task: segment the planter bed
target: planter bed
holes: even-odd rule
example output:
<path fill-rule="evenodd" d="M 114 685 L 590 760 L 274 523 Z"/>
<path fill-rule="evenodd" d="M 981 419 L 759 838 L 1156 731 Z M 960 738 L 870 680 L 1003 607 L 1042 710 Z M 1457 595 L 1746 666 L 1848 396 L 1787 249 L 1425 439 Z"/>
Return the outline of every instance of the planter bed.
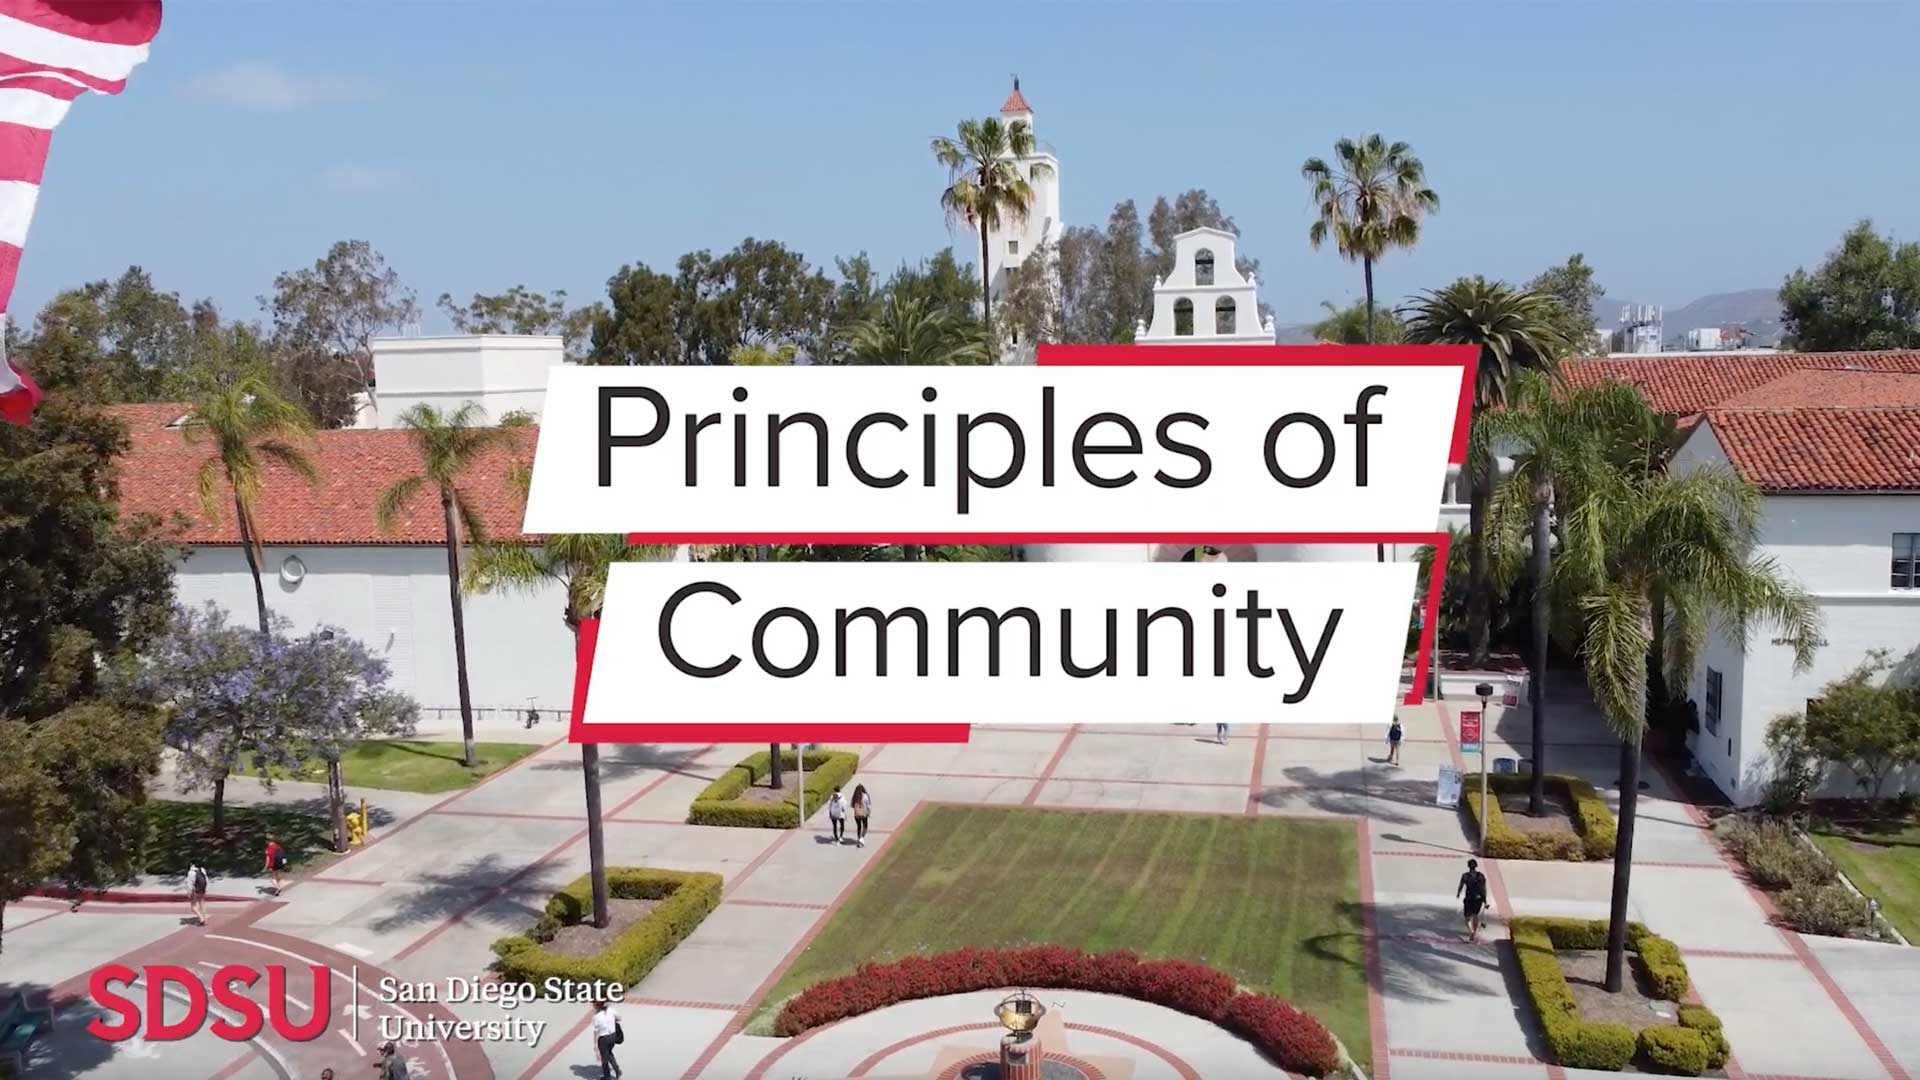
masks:
<path fill-rule="evenodd" d="M 1487 779 L 1490 794 L 1484 856 L 1498 859 L 1586 861 L 1610 859 L 1615 845 L 1616 824 L 1614 816 L 1592 784 L 1580 777 L 1549 773 L 1544 777 L 1547 793 L 1568 816 L 1569 827 L 1532 827 L 1539 819 L 1524 819 L 1529 827 L 1519 828 L 1500 807 L 1501 795 L 1526 795 L 1531 785 L 1531 773 L 1491 775 Z M 1478 780 L 1468 779 L 1463 785 L 1461 802 L 1477 834 L 1482 811 Z"/>
<path fill-rule="evenodd" d="M 1128 950 L 1093 954 L 1062 946 L 1043 945 L 1020 948 L 965 948 L 928 956 L 913 956 L 889 963 L 863 965 L 850 975 L 814 984 L 784 1003 L 775 1022 L 776 1033 L 786 1037 L 902 1002 L 989 989 L 1068 989 L 1111 994 L 1152 1003 L 1209 1021 L 1248 1041 L 1282 1069 L 1312 1077 L 1326 1076 L 1340 1064 L 1337 1041 L 1320 1021 L 1275 995 L 1241 990 L 1232 976 L 1200 963 L 1181 960 L 1143 960 Z"/>
<path fill-rule="evenodd" d="M 603 981 L 629 987 L 645 976 L 718 905 L 723 885 L 720 874 L 630 867 L 608 868 L 608 893 L 617 913 L 610 928 L 595 932 L 591 927 L 591 877 L 584 875 L 550 898 L 542 917 L 528 933 L 499 939 L 490 946 L 498 958 L 495 966 L 505 980 L 543 985 L 551 978 L 578 983 Z"/>
<path fill-rule="evenodd" d="M 798 799 L 803 789 L 806 796 L 806 817 L 813 817 L 836 788 L 843 788 L 858 770 L 859 756 L 849 751 L 809 750 L 805 753 L 806 774 L 804 788 L 795 781 L 800 758 L 796 751 L 782 751 L 784 794 L 767 786 L 770 775 L 771 757 L 767 750 L 754 753 L 726 771 L 695 797 L 688 810 L 688 824 L 790 829 L 802 824 Z"/>
<path fill-rule="evenodd" d="M 1731 1053 L 1718 1016 L 1701 1005 L 1683 1003 L 1691 984 L 1677 945 L 1632 922 L 1628 929 L 1629 964 L 1635 985 L 1605 1000 L 1570 983 L 1561 952 L 1582 952 L 1575 965 L 1582 972 L 1593 966 L 1594 950 L 1603 966 L 1608 925 L 1605 920 L 1517 917 L 1509 921 L 1512 943 L 1529 999 L 1553 1060 L 1562 1067 L 1620 1071 L 1632 1065 L 1640 1071 L 1680 1075 L 1721 1075 Z M 1614 1011 L 1620 1019 L 1653 1019 L 1652 1023 L 1607 1022 L 1581 1012 L 1581 996 L 1600 1007 L 1616 1001 Z M 1674 1023 L 1662 1021 L 1646 1007 L 1654 1000 L 1677 1004 Z"/>

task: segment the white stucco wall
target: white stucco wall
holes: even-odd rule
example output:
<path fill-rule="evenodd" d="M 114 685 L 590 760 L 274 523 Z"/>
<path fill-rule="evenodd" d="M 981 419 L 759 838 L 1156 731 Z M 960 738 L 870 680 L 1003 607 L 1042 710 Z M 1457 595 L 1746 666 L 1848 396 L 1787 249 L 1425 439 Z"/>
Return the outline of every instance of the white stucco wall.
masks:
<path fill-rule="evenodd" d="M 412 694 L 424 710 L 458 708 L 445 549 L 433 545 L 267 547 L 262 568 L 268 609 L 291 620 L 296 633 L 324 624 L 342 628 L 392 664 L 394 688 Z M 561 621 L 564 596 L 556 585 L 533 592 L 465 596 L 465 627 L 471 696 L 476 707 L 524 710 L 530 702 L 543 711 L 570 707 L 574 666 L 572 637 Z M 227 610 L 233 623 L 253 625 L 256 618 L 251 579 L 238 546 L 193 547 L 175 574 L 178 601 L 195 606 L 211 600 Z M 307 574 L 296 587 L 282 582 L 279 571 L 288 555 L 298 555 Z"/>
<path fill-rule="evenodd" d="M 1769 771 L 1765 732 L 1775 716 L 1798 711 L 1828 683 L 1851 672 L 1874 648 L 1890 649 L 1896 661 L 1920 647 L 1920 591 L 1890 588 L 1891 544 L 1894 532 L 1920 532 L 1920 494 L 1804 495 L 1777 494 L 1766 497 L 1757 555 L 1776 559 L 1782 569 L 1812 595 L 1824 618 L 1823 643 L 1809 672 L 1795 674 L 1791 647 L 1777 641 L 1778 631 L 1756 625 L 1744 648 L 1716 631 L 1686 691 L 1702 708 L 1702 730 L 1689 741 L 1703 767 L 1728 794 L 1745 803 L 1759 798 Z M 1704 423 L 1675 456 L 1675 470 L 1728 459 Z M 1717 736 L 1705 732 L 1706 671 L 1711 668 L 1723 674 L 1722 726 Z M 1838 776 L 1829 788 L 1833 795 L 1855 794 L 1850 776 Z"/>
<path fill-rule="evenodd" d="M 1060 164 L 1051 148 L 1036 142 L 1034 154 L 1013 159 L 1022 177 L 1027 180 L 1034 196 L 1024 219 L 1004 217 L 997 227 L 989 230 L 987 256 L 993 295 L 998 298 L 1004 291 L 1008 274 L 1044 243 L 1057 243 L 1064 230 L 1060 198 Z M 1032 115 L 1026 113 L 1003 116 L 1005 123 L 1023 119 L 1031 129 Z M 1018 252 L 1008 253 L 1009 240 L 1018 242 Z M 972 239 L 978 243 L 976 231 Z"/>
<path fill-rule="evenodd" d="M 550 369 L 565 362 L 563 338 L 545 335 L 458 335 L 448 336 L 374 339 L 373 348 L 377 392 L 376 413 L 369 426 L 398 427 L 398 417 L 416 404 L 429 404 L 446 413 L 471 400 L 480 406 L 491 421 L 520 409 L 540 418 Z"/>
<path fill-rule="evenodd" d="M 1272 344 L 1275 336 L 1263 325 L 1260 314 L 1256 282 L 1241 275 L 1236 265 L 1237 237 L 1223 229 L 1199 228 L 1175 236 L 1175 262 L 1170 274 L 1154 288 L 1152 318 L 1146 334 L 1137 338 L 1140 344 L 1176 343 L 1217 344 Z M 1176 306 L 1182 299 L 1193 304 L 1192 334 L 1176 334 Z M 1216 305 L 1225 299 L 1233 303 L 1234 321 L 1231 333 L 1217 333 Z M 1211 254 L 1214 267 L 1211 285 L 1198 283 L 1195 267 L 1198 254 L 1203 250 Z"/>

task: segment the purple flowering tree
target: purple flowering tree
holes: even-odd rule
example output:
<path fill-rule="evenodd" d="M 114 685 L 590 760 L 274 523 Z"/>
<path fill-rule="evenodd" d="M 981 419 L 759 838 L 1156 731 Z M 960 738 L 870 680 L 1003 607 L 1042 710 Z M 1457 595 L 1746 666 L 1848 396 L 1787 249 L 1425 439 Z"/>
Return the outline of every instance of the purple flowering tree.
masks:
<path fill-rule="evenodd" d="M 388 690 L 388 664 L 342 631 L 322 626 L 301 637 L 286 636 L 287 619 L 274 616 L 269 634 L 229 625 L 224 611 L 211 602 L 201 609 L 177 608 L 167 632 L 149 648 L 136 683 L 141 693 L 167 711 L 166 744 L 178 752 L 181 790 L 213 789 L 213 833 L 224 836 L 224 794 L 228 777 L 249 768 L 271 789 L 272 775 L 316 758 L 328 763 L 330 806 L 337 848 L 345 847 L 344 802 L 339 758 L 354 740 L 412 733 L 418 708 L 407 696 Z"/>

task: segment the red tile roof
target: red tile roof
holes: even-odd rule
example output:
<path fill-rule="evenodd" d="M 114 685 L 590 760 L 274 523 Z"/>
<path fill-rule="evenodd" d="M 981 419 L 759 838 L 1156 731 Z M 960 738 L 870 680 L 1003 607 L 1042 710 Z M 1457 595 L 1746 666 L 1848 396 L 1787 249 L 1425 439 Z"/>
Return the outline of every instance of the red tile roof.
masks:
<path fill-rule="evenodd" d="M 1838 408 L 1806 407 L 1708 410 L 1707 423 L 1736 469 L 1763 491 L 1920 492 L 1920 408 Z"/>
<path fill-rule="evenodd" d="M 312 486 L 282 466 L 268 463 L 257 513 L 262 542 L 270 544 L 340 544 L 367 545 L 443 543 L 444 533 L 438 498 L 422 490 L 400 516 L 392 534 L 379 530 L 373 509 L 379 494 L 394 482 L 421 469 L 409 432 L 397 430 L 337 430 L 317 432 L 305 450 L 320 476 Z M 165 425 L 189 411 L 184 405 L 133 405 L 108 409 L 129 424 L 131 448 L 118 464 L 121 514 L 155 514 L 171 525 L 169 531 L 179 542 L 206 545 L 239 543 L 230 506 L 212 521 L 202 515 L 195 492 L 196 471 L 212 455 L 208 445 L 187 442 L 182 432 Z M 462 483 L 462 492 L 490 536 L 519 536 L 525 504 L 510 476 L 515 467 L 530 467 L 537 431 L 530 428 L 513 433 L 511 441 L 481 456 Z"/>
<path fill-rule="evenodd" d="M 1003 104 L 1001 111 L 1004 114 L 1009 114 L 1033 111 L 1021 92 L 1017 77 L 1014 81 L 1012 91 Z"/>
<path fill-rule="evenodd" d="M 1839 409 L 1848 408 L 1920 408 L 1920 371 L 1841 370 L 1821 368 L 1809 368 L 1787 374 L 1752 390 L 1737 394 L 1720 403 L 1722 409 L 1809 408 Z"/>
<path fill-rule="evenodd" d="M 1562 366 L 1566 377 L 1576 385 L 1587 385 L 1610 377 L 1638 385 L 1653 406 L 1659 411 L 1684 416 L 1718 407 L 1731 399 L 1798 371 L 1821 369 L 1920 373 L 1920 351 L 1745 354 L 1662 353 L 1643 356 L 1598 358 L 1575 361 Z"/>

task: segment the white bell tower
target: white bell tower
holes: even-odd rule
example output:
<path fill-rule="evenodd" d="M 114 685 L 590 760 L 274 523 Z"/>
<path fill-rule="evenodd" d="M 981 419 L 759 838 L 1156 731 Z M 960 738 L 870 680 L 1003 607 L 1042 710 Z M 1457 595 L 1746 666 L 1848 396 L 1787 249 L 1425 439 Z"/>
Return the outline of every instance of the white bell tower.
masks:
<path fill-rule="evenodd" d="M 987 259 L 993 300 L 998 301 L 1005 292 L 1007 274 L 1043 243 L 1057 243 L 1063 231 L 1059 194 L 1059 162 L 1052 147 L 1039 141 L 1037 135 L 1031 153 L 1010 159 L 1032 189 L 1033 197 L 1024 221 L 1005 217 L 987 234 Z M 1023 123 L 1033 131 L 1034 112 L 1021 91 L 1019 79 L 1015 75 L 1012 90 L 1000 109 L 1003 124 Z"/>
<path fill-rule="evenodd" d="M 1237 236 L 1226 230 L 1202 226 L 1174 236 L 1175 263 L 1167 278 L 1154 281 L 1152 325 L 1137 326 L 1135 341 L 1140 344 L 1274 345 L 1277 334 L 1271 317 L 1261 320 L 1256 280 L 1252 274 L 1242 276 L 1237 267 Z"/>

